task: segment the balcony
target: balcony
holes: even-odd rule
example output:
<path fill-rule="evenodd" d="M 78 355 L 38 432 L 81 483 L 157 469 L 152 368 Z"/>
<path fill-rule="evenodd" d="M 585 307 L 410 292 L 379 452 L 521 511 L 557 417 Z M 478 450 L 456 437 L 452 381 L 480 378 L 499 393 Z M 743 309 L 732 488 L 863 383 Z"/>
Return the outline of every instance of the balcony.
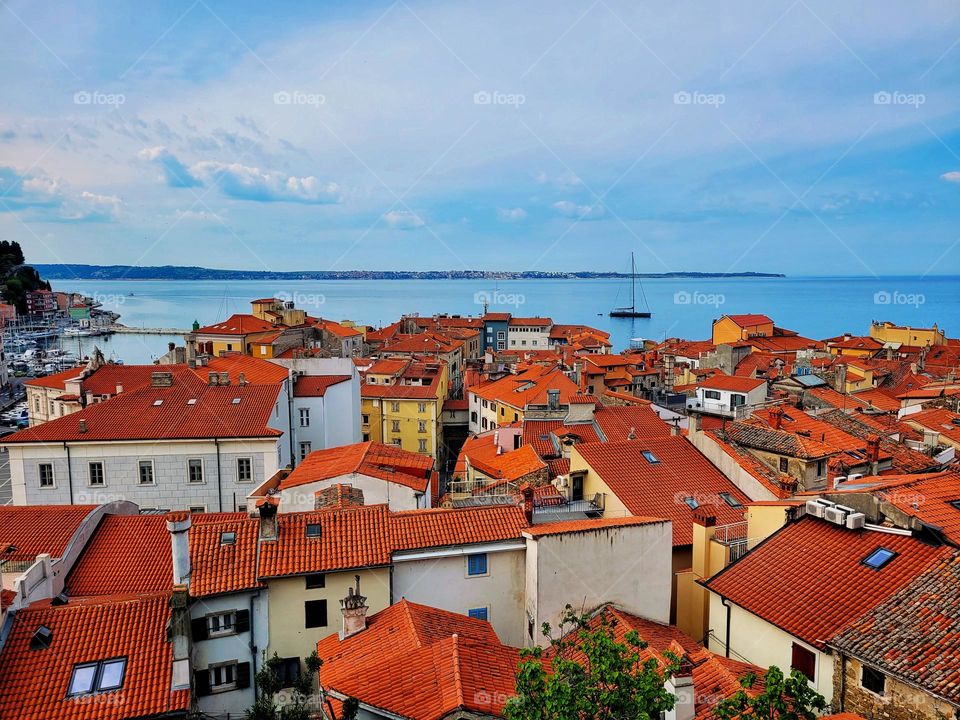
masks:
<path fill-rule="evenodd" d="M 729 553 L 729 557 L 728 562 L 733 562 L 737 560 L 747 553 L 754 543 L 749 543 L 747 528 L 748 524 L 746 520 L 741 522 L 733 523 L 716 527 L 713 537 L 714 541 L 726 547 Z"/>
<path fill-rule="evenodd" d="M 541 522 L 545 520 L 545 516 L 562 514 L 566 515 L 576 513 L 583 514 L 589 517 L 598 517 L 602 515 L 604 510 L 604 493 L 598 493 L 592 496 L 577 500 L 568 499 L 561 496 L 542 498 L 535 498 L 534 505 L 534 513 L 535 523 L 539 515 Z"/>

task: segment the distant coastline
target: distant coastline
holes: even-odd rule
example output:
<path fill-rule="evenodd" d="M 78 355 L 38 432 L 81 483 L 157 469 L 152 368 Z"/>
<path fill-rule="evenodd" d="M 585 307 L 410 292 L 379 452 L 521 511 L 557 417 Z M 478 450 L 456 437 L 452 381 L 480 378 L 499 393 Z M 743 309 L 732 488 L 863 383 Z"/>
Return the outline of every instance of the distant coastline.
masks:
<path fill-rule="evenodd" d="M 613 279 L 630 278 L 630 273 L 581 271 L 573 272 L 436 270 L 428 271 L 384 271 L 362 270 L 326 271 L 262 271 L 213 269 L 193 266 L 149 266 L 69 264 L 32 264 L 44 278 L 58 280 L 325 280 L 469 280 L 488 279 L 493 280 L 580 279 Z M 637 278 L 785 278 L 786 274 L 757 272 L 718 273 L 689 271 L 691 272 L 637 273 Z"/>

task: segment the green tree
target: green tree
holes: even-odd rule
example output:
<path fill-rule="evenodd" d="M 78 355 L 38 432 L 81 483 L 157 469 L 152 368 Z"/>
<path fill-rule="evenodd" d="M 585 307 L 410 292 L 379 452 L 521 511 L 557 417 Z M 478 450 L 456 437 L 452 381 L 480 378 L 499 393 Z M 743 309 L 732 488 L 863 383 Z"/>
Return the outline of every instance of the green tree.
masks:
<path fill-rule="evenodd" d="M 276 653 L 265 661 L 255 677 L 255 682 L 258 692 L 257 699 L 246 715 L 247 720 L 308 720 L 315 712 L 311 707 L 311 700 L 319 697 L 314 692 L 314 682 L 322 663 L 315 652 L 305 660 L 306 672 L 301 672 L 291 688 L 282 688 L 279 671 L 283 661 Z M 313 705 L 320 704 L 314 701 Z"/>
<path fill-rule="evenodd" d="M 825 699 L 810 686 L 806 677 L 798 671 L 794 670 L 787 676 L 776 666 L 771 666 L 765 674 L 763 690 L 758 693 L 748 692 L 756 679 L 756 675 L 748 674 L 740 679 L 742 688 L 732 696 L 719 702 L 714 709 L 714 715 L 720 720 L 732 720 L 743 717 L 750 717 L 759 720 L 814 720 L 826 706 Z"/>
<path fill-rule="evenodd" d="M 653 658 L 641 659 L 647 644 L 632 630 L 626 633 L 623 642 L 616 640 L 615 623 L 602 614 L 592 624 L 589 616 L 576 614 L 568 604 L 556 636 L 552 636 L 549 624 L 543 624 L 543 635 L 549 639 L 549 652 L 540 648 L 522 649 L 516 682 L 516 697 L 510 699 L 505 709 L 506 720 L 641 720 L 660 717 L 660 713 L 674 708 L 675 698 L 663 685 L 677 669 L 680 659 L 668 653 L 669 664 L 664 667 Z"/>

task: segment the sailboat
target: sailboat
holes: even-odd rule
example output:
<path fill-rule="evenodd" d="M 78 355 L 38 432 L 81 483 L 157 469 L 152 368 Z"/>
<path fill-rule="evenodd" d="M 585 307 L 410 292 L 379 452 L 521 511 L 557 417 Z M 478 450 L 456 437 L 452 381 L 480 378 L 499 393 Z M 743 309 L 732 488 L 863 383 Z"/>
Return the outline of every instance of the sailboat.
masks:
<path fill-rule="evenodd" d="M 635 269 L 634 253 L 631 251 L 631 303 L 629 307 L 621 307 L 612 309 L 609 313 L 609 317 L 638 318 L 651 318 L 651 313 L 647 305 L 645 295 L 643 292 L 642 284 L 640 289 L 644 304 L 648 308 L 645 310 L 637 310 L 636 303 L 636 289 L 637 281 Z"/>

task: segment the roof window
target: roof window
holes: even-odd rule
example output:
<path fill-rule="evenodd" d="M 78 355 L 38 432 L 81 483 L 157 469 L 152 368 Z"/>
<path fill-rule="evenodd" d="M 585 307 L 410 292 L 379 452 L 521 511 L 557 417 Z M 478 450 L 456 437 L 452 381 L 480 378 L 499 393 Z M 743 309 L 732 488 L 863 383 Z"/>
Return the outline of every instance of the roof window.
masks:
<path fill-rule="evenodd" d="M 83 663 L 74 665 L 68 689 L 68 696 L 78 696 L 120 689 L 124 680 L 127 658 L 114 658 L 95 662 Z"/>
<path fill-rule="evenodd" d="M 197 399 L 195 398 L 191 398 L 187 400 L 187 405 L 195 405 L 197 401 Z"/>
<path fill-rule="evenodd" d="M 661 461 L 654 455 L 654 453 L 648 450 L 644 450 L 642 453 L 643 457 L 651 464 L 657 464 Z"/>
<path fill-rule="evenodd" d="M 683 502 L 692 510 L 696 510 L 699 506 L 699 502 L 692 496 L 688 496 L 683 499 Z"/>
<path fill-rule="evenodd" d="M 871 553 L 863 560 L 863 564 L 875 570 L 879 570 L 895 557 L 897 553 L 884 547 L 879 547 Z"/>
<path fill-rule="evenodd" d="M 728 492 L 722 492 L 718 494 L 724 502 L 728 505 L 733 508 L 740 508 L 744 506 L 740 503 L 735 496 Z"/>
<path fill-rule="evenodd" d="M 320 538 L 322 530 L 320 523 L 308 523 L 305 529 L 306 537 L 311 538 Z"/>
<path fill-rule="evenodd" d="M 162 399 L 158 399 L 153 401 L 153 406 L 159 406 L 163 404 L 163 400 Z"/>
<path fill-rule="evenodd" d="M 237 397 L 234 397 L 231 402 L 233 405 L 237 405 L 240 404 L 241 398 Z"/>
<path fill-rule="evenodd" d="M 220 538 L 221 545 L 231 545 L 235 544 L 236 540 L 236 532 L 232 531 L 226 531 L 221 533 Z"/>
<path fill-rule="evenodd" d="M 29 646 L 31 650 L 45 649 L 49 647 L 52 641 L 52 630 L 46 626 L 40 625 L 31 638 Z"/>

